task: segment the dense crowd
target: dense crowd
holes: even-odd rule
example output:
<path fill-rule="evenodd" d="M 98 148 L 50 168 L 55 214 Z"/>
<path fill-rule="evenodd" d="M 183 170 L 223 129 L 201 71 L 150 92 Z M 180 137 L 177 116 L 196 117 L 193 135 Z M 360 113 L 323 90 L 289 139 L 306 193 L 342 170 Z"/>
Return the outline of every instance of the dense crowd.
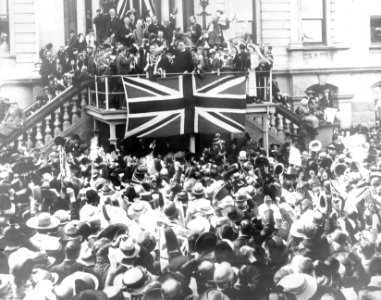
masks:
<path fill-rule="evenodd" d="M 217 132 L 210 146 L 196 153 L 174 147 L 174 139 L 147 140 L 129 139 L 103 149 L 94 137 L 88 145 L 76 135 L 69 138 L 56 137 L 53 150 L 30 149 L 23 143 L 17 150 L 11 146 L 0 151 L 0 293 L 0 299 L 66 300 L 73 299 L 152 300 L 156 299 L 173 300 L 198 299 L 203 300 L 302 300 L 381 299 L 381 249 L 380 244 L 381 216 L 381 173 L 380 168 L 381 142 L 380 124 L 376 122 L 375 127 L 369 129 L 359 126 L 350 130 L 335 130 L 331 144 L 323 149 L 318 139 L 305 146 L 302 136 L 287 134 L 285 144 L 271 144 L 268 157 L 262 143 L 248 134 L 241 140 L 225 141 Z M 155 16 L 137 17 L 135 11 L 129 11 L 122 21 L 118 18 L 114 9 L 107 11 L 99 10 L 93 21 L 96 31 L 91 30 L 87 35 L 71 33 L 66 45 L 53 56 L 53 45 L 47 44 L 40 52 L 42 78 L 45 84 L 45 94 L 36 99 L 36 109 L 52 99 L 65 89 L 90 76 L 98 76 L 100 93 L 105 84 L 104 75 L 142 75 L 152 80 L 170 73 L 193 73 L 203 77 L 205 73 L 230 71 L 247 73 L 249 101 L 259 101 L 269 98 L 262 86 L 268 85 L 267 76 L 273 62 L 270 46 L 263 48 L 252 43 L 231 44 L 224 39 L 223 31 L 229 27 L 229 22 L 220 11 L 216 13 L 205 32 L 192 16 L 189 33 L 181 33 L 176 27 L 176 16 L 172 15 L 161 24 Z M 320 121 L 333 121 L 333 98 L 331 89 L 318 93 L 308 90 L 296 113 L 315 130 Z M 272 84 L 274 100 L 292 110 L 291 100 Z M 120 82 L 110 77 L 110 91 L 119 91 Z M 115 97 L 115 107 L 124 105 Z"/>
<path fill-rule="evenodd" d="M 324 150 L 319 141 L 312 141 L 306 150 L 289 134 L 284 145 L 271 145 L 270 157 L 266 157 L 262 145 L 246 134 L 244 141 L 224 141 L 218 133 L 209 147 L 198 153 L 174 150 L 172 141 L 129 140 L 103 150 L 94 138 L 89 146 L 75 135 L 68 139 L 56 138 L 53 150 L 49 153 L 21 145 L 18 151 L 7 149 L 0 152 L 0 225 L 1 229 L 0 278 L 0 299 L 7 299 L 232 299 L 381 299 L 380 221 L 381 189 L 381 174 L 379 170 L 380 136 L 378 126 L 370 129 L 359 127 L 351 131 L 335 131 L 332 143 Z"/>
<path fill-rule="evenodd" d="M 60 48 L 55 58 L 52 51 L 53 45 L 49 44 L 39 52 L 42 64 L 40 73 L 47 88 L 49 99 L 69 85 L 89 76 L 100 76 L 99 81 L 100 89 L 104 84 L 104 76 L 121 75 L 142 75 L 153 80 L 158 77 L 163 77 L 170 73 L 194 73 L 202 76 L 207 73 L 261 71 L 260 76 L 255 76 L 255 72 L 250 72 L 252 90 L 249 94 L 251 101 L 269 99 L 265 92 L 264 86 L 269 86 L 269 82 L 264 80 L 273 64 L 272 46 L 261 47 L 248 40 L 236 45 L 224 39 L 223 31 L 229 28 L 229 21 L 220 10 L 213 17 L 207 29 L 203 31 L 193 15 L 189 20 L 189 30 L 183 33 L 176 26 L 176 16 L 172 14 L 161 24 L 156 16 L 143 16 L 138 18 L 134 10 L 128 12 L 123 19 L 118 19 L 114 8 L 108 11 L 98 10 L 93 22 L 97 31 L 90 30 L 86 36 L 81 33 L 77 35 L 72 31 L 66 45 Z M 111 78 L 109 92 L 118 92 L 121 88 L 120 78 Z M 115 100 L 112 106 L 118 106 L 119 101 Z"/>

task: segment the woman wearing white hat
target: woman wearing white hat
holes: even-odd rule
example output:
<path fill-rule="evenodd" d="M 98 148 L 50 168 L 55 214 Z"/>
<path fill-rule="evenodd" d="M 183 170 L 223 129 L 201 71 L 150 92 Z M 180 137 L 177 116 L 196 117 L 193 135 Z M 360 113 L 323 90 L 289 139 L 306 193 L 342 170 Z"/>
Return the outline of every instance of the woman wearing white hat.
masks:
<path fill-rule="evenodd" d="M 248 48 L 249 52 L 249 57 L 246 63 L 246 66 L 249 72 L 247 84 L 247 93 L 252 102 L 256 101 L 257 95 L 257 81 L 256 70 L 259 66 L 261 62 L 261 59 L 258 53 L 259 53 L 258 47 L 254 44 L 249 44 L 247 48 Z"/>

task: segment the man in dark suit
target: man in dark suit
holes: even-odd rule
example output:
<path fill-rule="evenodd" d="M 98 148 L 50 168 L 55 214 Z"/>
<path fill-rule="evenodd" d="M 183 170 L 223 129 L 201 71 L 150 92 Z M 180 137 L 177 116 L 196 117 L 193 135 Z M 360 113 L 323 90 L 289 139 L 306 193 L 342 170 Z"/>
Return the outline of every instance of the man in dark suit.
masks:
<path fill-rule="evenodd" d="M 69 36 L 68 42 L 67 42 L 69 50 L 74 50 L 72 49 L 76 48 L 76 46 L 78 42 L 77 37 L 74 31 L 75 30 L 71 30 Z"/>
<path fill-rule="evenodd" d="M 170 16 L 169 20 L 167 19 L 164 20 L 164 38 L 170 43 L 172 42 L 175 29 L 176 29 L 176 20 L 174 15 L 170 14 Z"/>
<path fill-rule="evenodd" d="M 151 23 L 148 27 L 148 31 L 151 35 L 152 32 L 156 36 L 158 35 L 158 31 L 160 30 L 164 32 L 165 29 L 163 25 L 159 23 L 157 18 L 158 17 L 154 16 L 152 18 L 152 25 Z"/>
<path fill-rule="evenodd" d="M 233 61 L 234 69 L 234 70 L 239 71 L 244 71 L 246 68 L 246 64 L 248 59 L 248 55 L 246 51 L 246 47 L 244 44 L 240 44 L 239 47 L 240 52 L 236 55 Z"/>
<path fill-rule="evenodd" d="M 194 45 L 197 46 L 197 45 L 202 34 L 202 29 L 200 24 L 198 24 L 196 19 L 195 16 L 191 16 L 190 18 L 189 16 L 190 26 L 191 38 Z"/>
<path fill-rule="evenodd" d="M 116 43 L 115 42 L 116 35 L 120 28 L 122 26 L 121 21 L 116 15 L 115 9 L 111 8 L 109 11 L 109 14 L 107 24 L 107 37 L 112 39 L 111 40 L 112 44 Z"/>
<path fill-rule="evenodd" d="M 186 73 L 191 72 L 192 66 L 192 58 L 191 54 L 189 50 L 186 50 L 184 42 L 184 41 L 179 40 L 177 44 L 177 49 L 174 50 L 175 55 L 174 62 L 174 72 L 179 73 Z"/>
<path fill-rule="evenodd" d="M 81 247 L 80 243 L 77 241 L 69 241 L 66 246 L 65 249 L 65 257 L 64 261 L 60 264 L 52 267 L 50 271 L 59 275 L 59 282 L 60 282 L 66 277 L 78 271 L 83 271 L 84 267 L 84 266 L 76 261 L 79 256 Z"/>
<path fill-rule="evenodd" d="M 52 51 L 48 51 L 46 54 L 46 58 L 42 61 L 41 69 L 40 70 L 40 74 L 42 78 L 44 84 L 48 84 L 48 79 L 49 75 L 53 74 L 56 66 L 56 64 L 51 52 Z"/>
<path fill-rule="evenodd" d="M 129 17 L 125 17 L 124 20 L 124 24 L 121 26 L 116 34 L 116 41 L 119 42 L 125 46 L 129 47 L 132 45 L 133 41 L 133 34 Z"/>
<path fill-rule="evenodd" d="M 109 17 L 107 13 L 100 9 L 99 9 L 96 11 L 96 15 L 93 20 L 93 24 L 95 25 L 96 31 L 96 37 L 98 44 L 102 44 L 106 38 L 107 36 L 107 25 L 108 19 Z"/>

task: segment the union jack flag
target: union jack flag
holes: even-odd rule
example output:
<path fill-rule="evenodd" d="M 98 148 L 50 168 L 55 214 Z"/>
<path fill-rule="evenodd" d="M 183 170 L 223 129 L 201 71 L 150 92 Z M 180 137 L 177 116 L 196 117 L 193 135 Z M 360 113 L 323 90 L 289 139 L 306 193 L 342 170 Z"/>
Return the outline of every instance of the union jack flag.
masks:
<path fill-rule="evenodd" d="M 155 2 L 154 0 L 114 0 L 113 5 L 116 9 L 117 14 L 119 18 L 123 19 L 126 15 L 129 10 L 135 9 L 137 15 L 141 18 L 146 14 L 150 16 L 151 16 L 155 15 L 156 11 Z"/>
<path fill-rule="evenodd" d="M 134 77 L 124 77 L 123 81 L 127 102 L 127 121 L 125 138 L 133 136 L 142 137 L 162 137 L 194 133 L 213 134 L 217 132 L 222 133 L 234 133 L 243 132 L 245 128 L 246 100 L 245 76 L 227 75 L 207 75 L 203 79 L 190 74 L 159 79 L 154 82 L 147 79 Z"/>

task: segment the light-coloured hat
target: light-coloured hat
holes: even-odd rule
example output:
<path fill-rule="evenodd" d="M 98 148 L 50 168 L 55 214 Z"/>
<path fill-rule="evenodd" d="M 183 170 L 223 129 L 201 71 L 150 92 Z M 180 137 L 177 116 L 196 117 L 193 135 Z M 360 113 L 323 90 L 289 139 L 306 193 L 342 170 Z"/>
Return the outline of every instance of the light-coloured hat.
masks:
<path fill-rule="evenodd" d="M 318 140 L 314 140 L 309 143 L 309 150 L 312 152 L 319 152 L 322 148 L 322 143 Z"/>
<path fill-rule="evenodd" d="M 209 221 L 205 218 L 200 216 L 198 216 L 192 220 L 189 221 L 187 225 L 187 227 L 190 231 L 191 234 L 196 234 L 200 235 L 205 232 L 208 232 L 210 229 L 210 225 Z"/>
<path fill-rule="evenodd" d="M 196 196 L 200 196 L 205 195 L 205 189 L 201 182 L 196 182 L 196 183 L 193 188 L 192 190 L 192 194 Z"/>
<path fill-rule="evenodd" d="M 42 213 L 27 220 L 26 225 L 30 228 L 38 230 L 52 230 L 56 228 L 60 225 L 60 220 L 57 218 L 52 216 L 48 213 L 46 212 L 42 212 Z"/>
<path fill-rule="evenodd" d="M 290 292 L 296 296 L 297 300 L 307 300 L 311 298 L 316 293 L 317 289 L 317 283 L 315 279 L 311 276 L 303 273 L 299 273 L 297 274 L 289 274 L 279 281 L 278 285 L 282 286 L 286 292 Z"/>
<path fill-rule="evenodd" d="M 303 98 L 300 102 L 301 105 L 303 106 L 307 106 L 309 102 L 309 99 L 307 98 Z"/>
<path fill-rule="evenodd" d="M 239 152 L 238 160 L 245 160 L 246 162 L 247 158 L 247 152 L 243 150 Z"/>

